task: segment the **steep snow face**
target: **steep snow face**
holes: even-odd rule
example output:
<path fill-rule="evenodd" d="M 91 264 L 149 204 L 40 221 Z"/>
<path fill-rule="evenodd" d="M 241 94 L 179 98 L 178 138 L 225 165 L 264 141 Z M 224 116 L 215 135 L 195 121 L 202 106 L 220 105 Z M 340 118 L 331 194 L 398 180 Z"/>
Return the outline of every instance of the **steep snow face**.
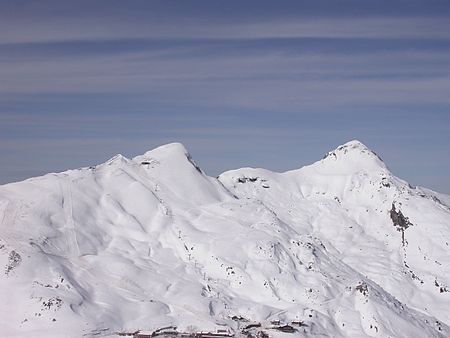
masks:
<path fill-rule="evenodd" d="M 247 168 L 226 172 L 217 179 L 206 176 L 180 143 L 168 144 L 131 159 L 118 155 L 101 165 L 44 176 L 0 187 L 0 262 L 5 268 L 0 280 L 3 301 L 0 307 L 0 335 L 7 337 L 48 337 L 113 336 L 117 332 L 130 332 L 176 326 L 179 332 L 228 330 L 238 336 L 244 327 L 252 323 L 261 323 L 261 328 L 248 329 L 254 335 L 261 329 L 273 336 L 289 334 L 271 330 L 273 320 L 292 325 L 295 331 L 292 335 L 347 337 L 375 336 L 380 337 L 450 337 L 448 308 L 450 304 L 450 260 L 447 254 L 450 240 L 450 197 L 420 188 L 414 188 L 392 175 L 378 156 L 358 141 L 351 141 L 328 153 L 325 158 L 307 167 L 283 173 Z"/>
<path fill-rule="evenodd" d="M 147 152 L 143 155 L 137 156 L 132 160 L 141 165 L 143 169 L 147 170 L 147 174 L 154 178 L 159 185 L 163 185 L 172 191 L 179 199 L 182 204 L 186 202 L 187 192 L 189 197 L 188 202 L 195 204 L 213 203 L 229 195 L 220 185 L 216 180 L 205 175 L 182 144 L 178 143 L 171 143 Z"/>

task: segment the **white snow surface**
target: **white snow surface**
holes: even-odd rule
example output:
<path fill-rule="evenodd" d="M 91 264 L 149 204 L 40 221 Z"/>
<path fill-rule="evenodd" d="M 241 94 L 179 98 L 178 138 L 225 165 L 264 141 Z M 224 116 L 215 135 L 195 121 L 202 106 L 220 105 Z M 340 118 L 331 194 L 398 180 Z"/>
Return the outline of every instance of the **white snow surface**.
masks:
<path fill-rule="evenodd" d="M 381 159 L 359 141 L 351 141 L 330 152 L 320 161 L 297 170 L 280 173 L 262 169 L 245 168 L 226 172 L 217 178 L 207 177 L 180 143 L 168 144 L 131 159 L 118 155 L 101 165 L 58 173 L 0 186 L 0 263 L 4 268 L 0 275 L 0 337 L 88 337 L 113 336 L 118 332 L 150 331 L 169 326 L 185 332 L 228 330 L 238 336 L 245 320 L 268 328 L 275 319 L 286 325 L 294 321 L 304 323 L 292 334 L 266 330 L 269 336 L 295 337 L 450 337 L 450 197 L 408 183 L 392 175 Z"/>

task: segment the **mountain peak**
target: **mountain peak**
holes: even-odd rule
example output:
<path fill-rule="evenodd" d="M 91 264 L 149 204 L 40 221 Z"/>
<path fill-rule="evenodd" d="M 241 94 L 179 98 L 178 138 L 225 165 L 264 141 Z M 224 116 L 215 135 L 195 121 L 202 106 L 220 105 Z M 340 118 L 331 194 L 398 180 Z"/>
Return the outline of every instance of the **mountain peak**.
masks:
<path fill-rule="evenodd" d="M 182 143 L 176 142 L 172 142 L 174 143 L 169 143 L 148 151 L 143 154 L 136 157 L 149 157 L 147 156 L 156 157 L 176 157 L 185 156 L 189 153 L 185 147 Z"/>
<path fill-rule="evenodd" d="M 176 142 L 163 145 L 133 158 L 134 162 L 140 165 L 143 170 L 151 177 L 157 180 L 160 187 L 165 186 L 167 190 L 172 190 L 176 196 L 189 196 L 189 201 L 198 204 L 216 202 L 225 197 L 229 197 L 228 192 L 220 186 L 216 180 L 207 176 L 195 162 L 183 144 Z"/>
<path fill-rule="evenodd" d="M 386 165 L 378 155 L 364 144 L 358 140 L 352 140 L 327 153 L 324 157 L 321 162 L 330 163 L 339 162 L 342 166 L 349 167 L 354 170 L 367 169 L 387 169 Z"/>
<path fill-rule="evenodd" d="M 150 150 L 141 155 L 134 157 L 133 160 L 140 163 L 149 162 L 160 162 L 171 163 L 175 165 L 188 161 L 195 166 L 189 153 L 183 144 L 178 142 L 174 142 L 168 144 L 162 145 L 152 150 Z"/>
<path fill-rule="evenodd" d="M 121 154 L 116 154 L 104 163 L 104 164 L 109 165 L 114 165 L 125 164 L 129 162 L 129 159 L 124 156 Z"/>
<path fill-rule="evenodd" d="M 360 141 L 356 139 L 349 141 L 339 147 L 348 147 L 354 149 L 368 149 L 368 147 Z"/>
<path fill-rule="evenodd" d="M 183 144 L 177 142 L 173 142 L 168 144 L 162 145 L 141 155 L 134 157 L 133 161 L 143 164 L 143 163 L 154 164 L 158 163 L 159 164 L 164 163 L 170 166 L 174 169 L 180 170 L 184 167 L 185 168 L 194 168 L 198 173 L 204 174 L 200 168 L 192 158 L 190 154 Z"/>
<path fill-rule="evenodd" d="M 355 139 L 337 147 L 333 152 L 337 152 L 337 153 L 341 152 L 345 154 L 352 151 L 362 153 L 369 153 L 376 154 L 371 150 L 364 144 L 358 140 Z"/>

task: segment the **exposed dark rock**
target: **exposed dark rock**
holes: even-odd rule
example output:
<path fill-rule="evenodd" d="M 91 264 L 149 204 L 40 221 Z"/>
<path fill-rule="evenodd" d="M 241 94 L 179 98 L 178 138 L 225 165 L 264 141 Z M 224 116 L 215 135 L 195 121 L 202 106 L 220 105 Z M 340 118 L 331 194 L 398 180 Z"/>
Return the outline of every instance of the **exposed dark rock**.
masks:
<path fill-rule="evenodd" d="M 297 331 L 295 328 L 289 325 L 282 325 L 284 326 L 280 326 L 273 328 L 275 329 L 282 332 L 287 333 L 293 333 Z"/>
<path fill-rule="evenodd" d="M 187 153 L 186 156 L 187 160 L 192 164 L 199 173 L 203 174 L 203 173 L 200 167 L 198 166 L 189 153 Z"/>
<path fill-rule="evenodd" d="M 262 331 L 259 331 L 257 337 L 260 338 L 269 338 L 269 336 L 266 332 Z"/>
<path fill-rule="evenodd" d="M 230 318 L 234 321 L 237 321 L 248 322 L 249 320 L 241 316 L 237 316 L 235 315 Z"/>
<path fill-rule="evenodd" d="M 254 183 L 255 182 L 260 178 L 257 177 L 239 177 L 237 180 L 238 183 L 243 183 L 250 182 Z"/>
<path fill-rule="evenodd" d="M 7 275 L 22 262 L 22 258 L 21 258 L 20 254 L 13 250 L 12 250 L 9 255 L 8 259 L 8 263 L 6 266 L 5 270 L 5 274 Z"/>
<path fill-rule="evenodd" d="M 389 188 L 390 187 L 390 183 L 388 182 L 386 178 L 383 178 L 381 182 L 382 186 Z"/>
<path fill-rule="evenodd" d="M 399 210 L 397 211 L 394 203 L 392 203 L 392 207 L 390 211 L 390 217 L 392 221 L 394 226 L 396 227 L 398 231 L 402 233 L 402 243 L 404 247 L 405 245 L 405 238 L 404 233 L 406 229 L 413 225 L 405 215 Z"/>
<path fill-rule="evenodd" d="M 362 293 L 365 297 L 366 296 L 369 294 L 368 287 L 366 283 L 362 282 L 362 283 L 356 286 L 355 289 Z"/>
<path fill-rule="evenodd" d="M 250 324 L 243 328 L 245 329 L 242 330 L 248 330 L 253 328 L 257 328 L 261 327 L 261 323 L 252 323 L 254 324 Z"/>
<path fill-rule="evenodd" d="M 438 283 L 436 279 L 435 281 L 435 285 L 438 289 L 439 287 L 439 292 L 441 293 L 450 292 L 450 290 L 444 285 Z"/>
<path fill-rule="evenodd" d="M 63 302 L 60 298 L 56 297 L 55 298 L 51 298 L 46 301 L 44 301 L 42 302 L 43 308 L 40 310 L 49 310 L 55 307 L 55 310 L 57 310 L 61 308 Z"/>
<path fill-rule="evenodd" d="M 301 327 L 307 327 L 309 326 L 302 321 L 292 321 L 291 324 L 294 325 Z M 312 289 L 311 290 L 312 292 Z"/>

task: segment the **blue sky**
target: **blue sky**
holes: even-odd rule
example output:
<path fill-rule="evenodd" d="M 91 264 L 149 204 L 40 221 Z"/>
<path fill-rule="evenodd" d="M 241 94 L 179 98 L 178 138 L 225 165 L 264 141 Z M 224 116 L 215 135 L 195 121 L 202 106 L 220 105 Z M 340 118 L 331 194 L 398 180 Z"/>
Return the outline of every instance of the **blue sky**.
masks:
<path fill-rule="evenodd" d="M 99 163 L 118 153 L 131 157 L 165 143 L 176 141 L 183 142 L 204 170 L 211 175 L 242 166 L 263 167 L 279 171 L 297 168 L 320 159 L 324 153 L 352 139 L 358 139 L 382 156 L 393 173 L 415 185 L 421 185 L 450 194 L 450 3 L 446 1 L 103 1 L 0 1 L 0 184 L 42 174 Z"/>

